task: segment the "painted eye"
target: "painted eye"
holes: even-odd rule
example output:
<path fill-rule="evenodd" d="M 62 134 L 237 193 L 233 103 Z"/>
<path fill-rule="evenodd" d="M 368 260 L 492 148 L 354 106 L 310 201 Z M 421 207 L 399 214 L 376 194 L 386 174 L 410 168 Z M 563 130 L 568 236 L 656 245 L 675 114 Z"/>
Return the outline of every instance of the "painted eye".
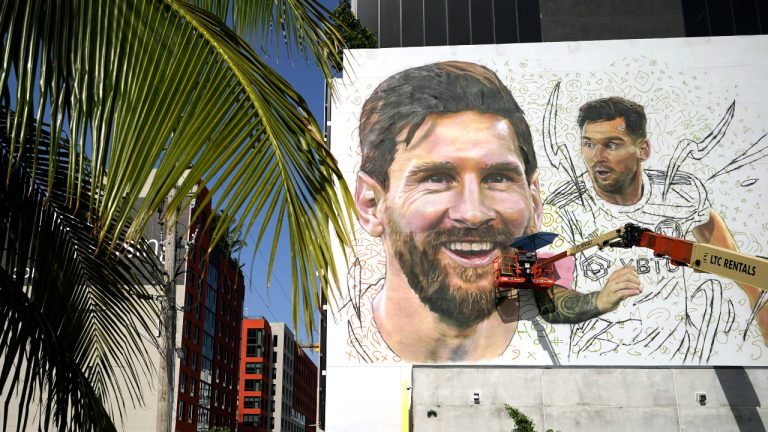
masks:
<path fill-rule="evenodd" d="M 483 180 L 484 183 L 500 183 L 511 182 L 514 180 L 513 179 L 506 175 L 500 174 L 493 174 L 485 177 Z"/>
<path fill-rule="evenodd" d="M 445 184 L 450 182 L 451 180 L 449 176 L 441 174 L 434 174 L 427 177 L 426 176 L 425 183 L 441 184 Z"/>
<path fill-rule="evenodd" d="M 590 141 L 583 141 L 582 143 L 582 147 L 589 149 L 595 148 L 594 147 L 594 143 Z"/>

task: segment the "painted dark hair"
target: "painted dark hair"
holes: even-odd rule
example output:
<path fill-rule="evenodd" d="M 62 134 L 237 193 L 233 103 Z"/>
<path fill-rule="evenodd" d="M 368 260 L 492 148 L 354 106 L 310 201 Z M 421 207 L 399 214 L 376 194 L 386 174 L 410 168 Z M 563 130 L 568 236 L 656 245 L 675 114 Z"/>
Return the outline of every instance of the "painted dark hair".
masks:
<path fill-rule="evenodd" d="M 620 117 L 624 118 L 626 127 L 627 133 L 634 138 L 644 138 L 647 136 L 646 125 L 647 121 L 645 112 L 643 106 L 637 103 L 621 97 L 614 96 L 606 98 L 590 101 L 580 107 L 578 118 L 578 123 L 580 130 L 583 130 L 584 125 L 588 122 L 610 121 Z"/>
<path fill-rule="evenodd" d="M 416 132 L 429 115 L 455 113 L 469 111 L 495 114 L 508 120 L 514 130 L 525 167 L 526 176 L 529 180 L 537 168 L 537 164 L 531 134 L 523 112 L 508 89 L 493 71 L 481 65 L 465 62 L 451 61 L 426 65 L 405 70 L 390 77 L 381 83 L 363 105 L 359 128 L 362 156 L 361 170 L 378 182 L 384 189 L 388 189 L 388 171 L 393 161 L 397 145 L 396 137 L 404 130 L 408 130 L 404 145 L 408 146 Z"/>

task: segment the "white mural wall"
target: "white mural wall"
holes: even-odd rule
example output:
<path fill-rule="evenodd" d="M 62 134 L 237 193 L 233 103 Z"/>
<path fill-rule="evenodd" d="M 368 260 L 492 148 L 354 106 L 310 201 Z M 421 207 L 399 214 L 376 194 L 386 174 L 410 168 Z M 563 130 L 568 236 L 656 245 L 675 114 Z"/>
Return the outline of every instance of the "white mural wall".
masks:
<path fill-rule="evenodd" d="M 331 147 L 353 192 L 357 183 L 361 154 L 358 131 L 362 105 L 380 83 L 401 70 L 431 63 L 458 60 L 487 66 L 508 87 L 525 114 L 536 150 L 543 216 L 540 229 L 561 235 L 548 249 L 556 252 L 629 221 L 668 235 L 694 240 L 694 229 L 710 217 L 721 217 L 740 251 L 753 255 L 768 256 L 768 112 L 768 37 L 743 37 L 671 39 L 359 50 L 345 54 L 350 70 L 339 82 L 331 119 Z M 736 365 L 768 366 L 768 355 L 763 318 L 744 288 L 726 279 L 677 267 L 644 248 L 591 250 L 575 258 L 571 287 L 584 294 L 601 290 L 611 272 L 623 266 L 634 266 L 643 288 L 642 294 L 623 300 L 617 310 L 577 324 L 551 324 L 540 318 L 530 292 L 522 292 L 503 322 L 516 324 L 507 347 L 496 357 L 478 361 L 490 365 L 692 366 Z M 410 364 L 388 346 L 372 317 L 372 305 L 388 277 L 388 264 L 382 237 L 373 237 L 360 225 L 347 267 L 338 270 L 347 277 L 338 297 L 329 305 L 327 352 L 327 430 L 398 430 L 406 426 Z M 651 154 L 643 164 L 643 198 L 629 206 L 612 205 L 597 196 L 580 151 L 581 131 L 576 123 L 579 107 L 588 101 L 617 95 L 644 106 Z M 406 321 L 398 324 L 402 331 L 414 330 L 427 323 Z M 456 357 L 451 363 L 479 363 Z"/>

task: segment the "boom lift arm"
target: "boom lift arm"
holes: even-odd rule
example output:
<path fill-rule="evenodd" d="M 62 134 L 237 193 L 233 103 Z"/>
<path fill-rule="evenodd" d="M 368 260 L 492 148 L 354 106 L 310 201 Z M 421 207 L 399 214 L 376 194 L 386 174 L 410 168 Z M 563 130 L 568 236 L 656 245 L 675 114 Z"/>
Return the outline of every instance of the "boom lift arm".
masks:
<path fill-rule="evenodd" d="M 583 242 L 547 259 L 541 261 L 539 265 L 545 265 L 592 248 L 617 247 L 623 248 L 642 247 L 653 250 L 654 255 L 658 257 L 667 257 L 673 265 L 687 266 L 698 272 L 703 272 L 725 277 L 729 279 L 768 291 L 768 259 L 754 256 L 712 245 L 685 240 L 656 233 L 647 229 L 631 223 L 590 240 Z"/>
<path fill-rule="evenodd" d="M 691 267 L 694 271 L 714 274 L 768 291 L 768 259 L 750 255 L 716 246 L 663 235 L 631 223 L 583 242 L 548 258 L 538 259 L 535 251 L 518 250 L 516 255 L 498 257 L 494 264 L 495 283 L 497 297 L 501 298 L 512 289 L 523 288 L 550 289 L 554 284 L 554 263 L 569 256 L 578 254 L 594 247 L 600 248 L 611 247 L 621 248 L 640 247 L 651 249 L 656 257 L 667 257 L 674 265 Z"/>

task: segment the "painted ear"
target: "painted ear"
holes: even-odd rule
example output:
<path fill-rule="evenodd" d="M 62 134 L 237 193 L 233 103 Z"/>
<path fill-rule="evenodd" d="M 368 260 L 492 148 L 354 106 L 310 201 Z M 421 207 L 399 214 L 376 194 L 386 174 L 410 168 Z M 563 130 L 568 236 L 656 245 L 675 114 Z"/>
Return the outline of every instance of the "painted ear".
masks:
<path fill-rule="evenodd" d="M 645 138 L 641 140 L 640 144 L 640 148 L 639 157 L 641 161 L 645 161 L 650 158 L 651 154 L 651 146 L 650 142 L 648 138 Z"/>
<path fill-rule="evenodd" d="M 541 197 L 540 193 L 541 193 L 539 181 L 538 176 L 539 172 L 537 169 L 532 175 L 529 183 L 529 187 L 531 194 L 531 199 L 532 201 L 534 214 L 536 231 L 539 231 L 541 229 L 541 225 L 543 214 L 543 209 Z"/>
<path fill-rule="evenodd" d="M 375 237 L 380 237 L 384 231 L 384 224 L 381 218 L 379 207 L 379 203 L 385 196 L 383 189 L 377 182 L 362 171 L 358 173 L 355 194 L 355 200 L 358 219 L 362 227 L 371 235 Z"/>

